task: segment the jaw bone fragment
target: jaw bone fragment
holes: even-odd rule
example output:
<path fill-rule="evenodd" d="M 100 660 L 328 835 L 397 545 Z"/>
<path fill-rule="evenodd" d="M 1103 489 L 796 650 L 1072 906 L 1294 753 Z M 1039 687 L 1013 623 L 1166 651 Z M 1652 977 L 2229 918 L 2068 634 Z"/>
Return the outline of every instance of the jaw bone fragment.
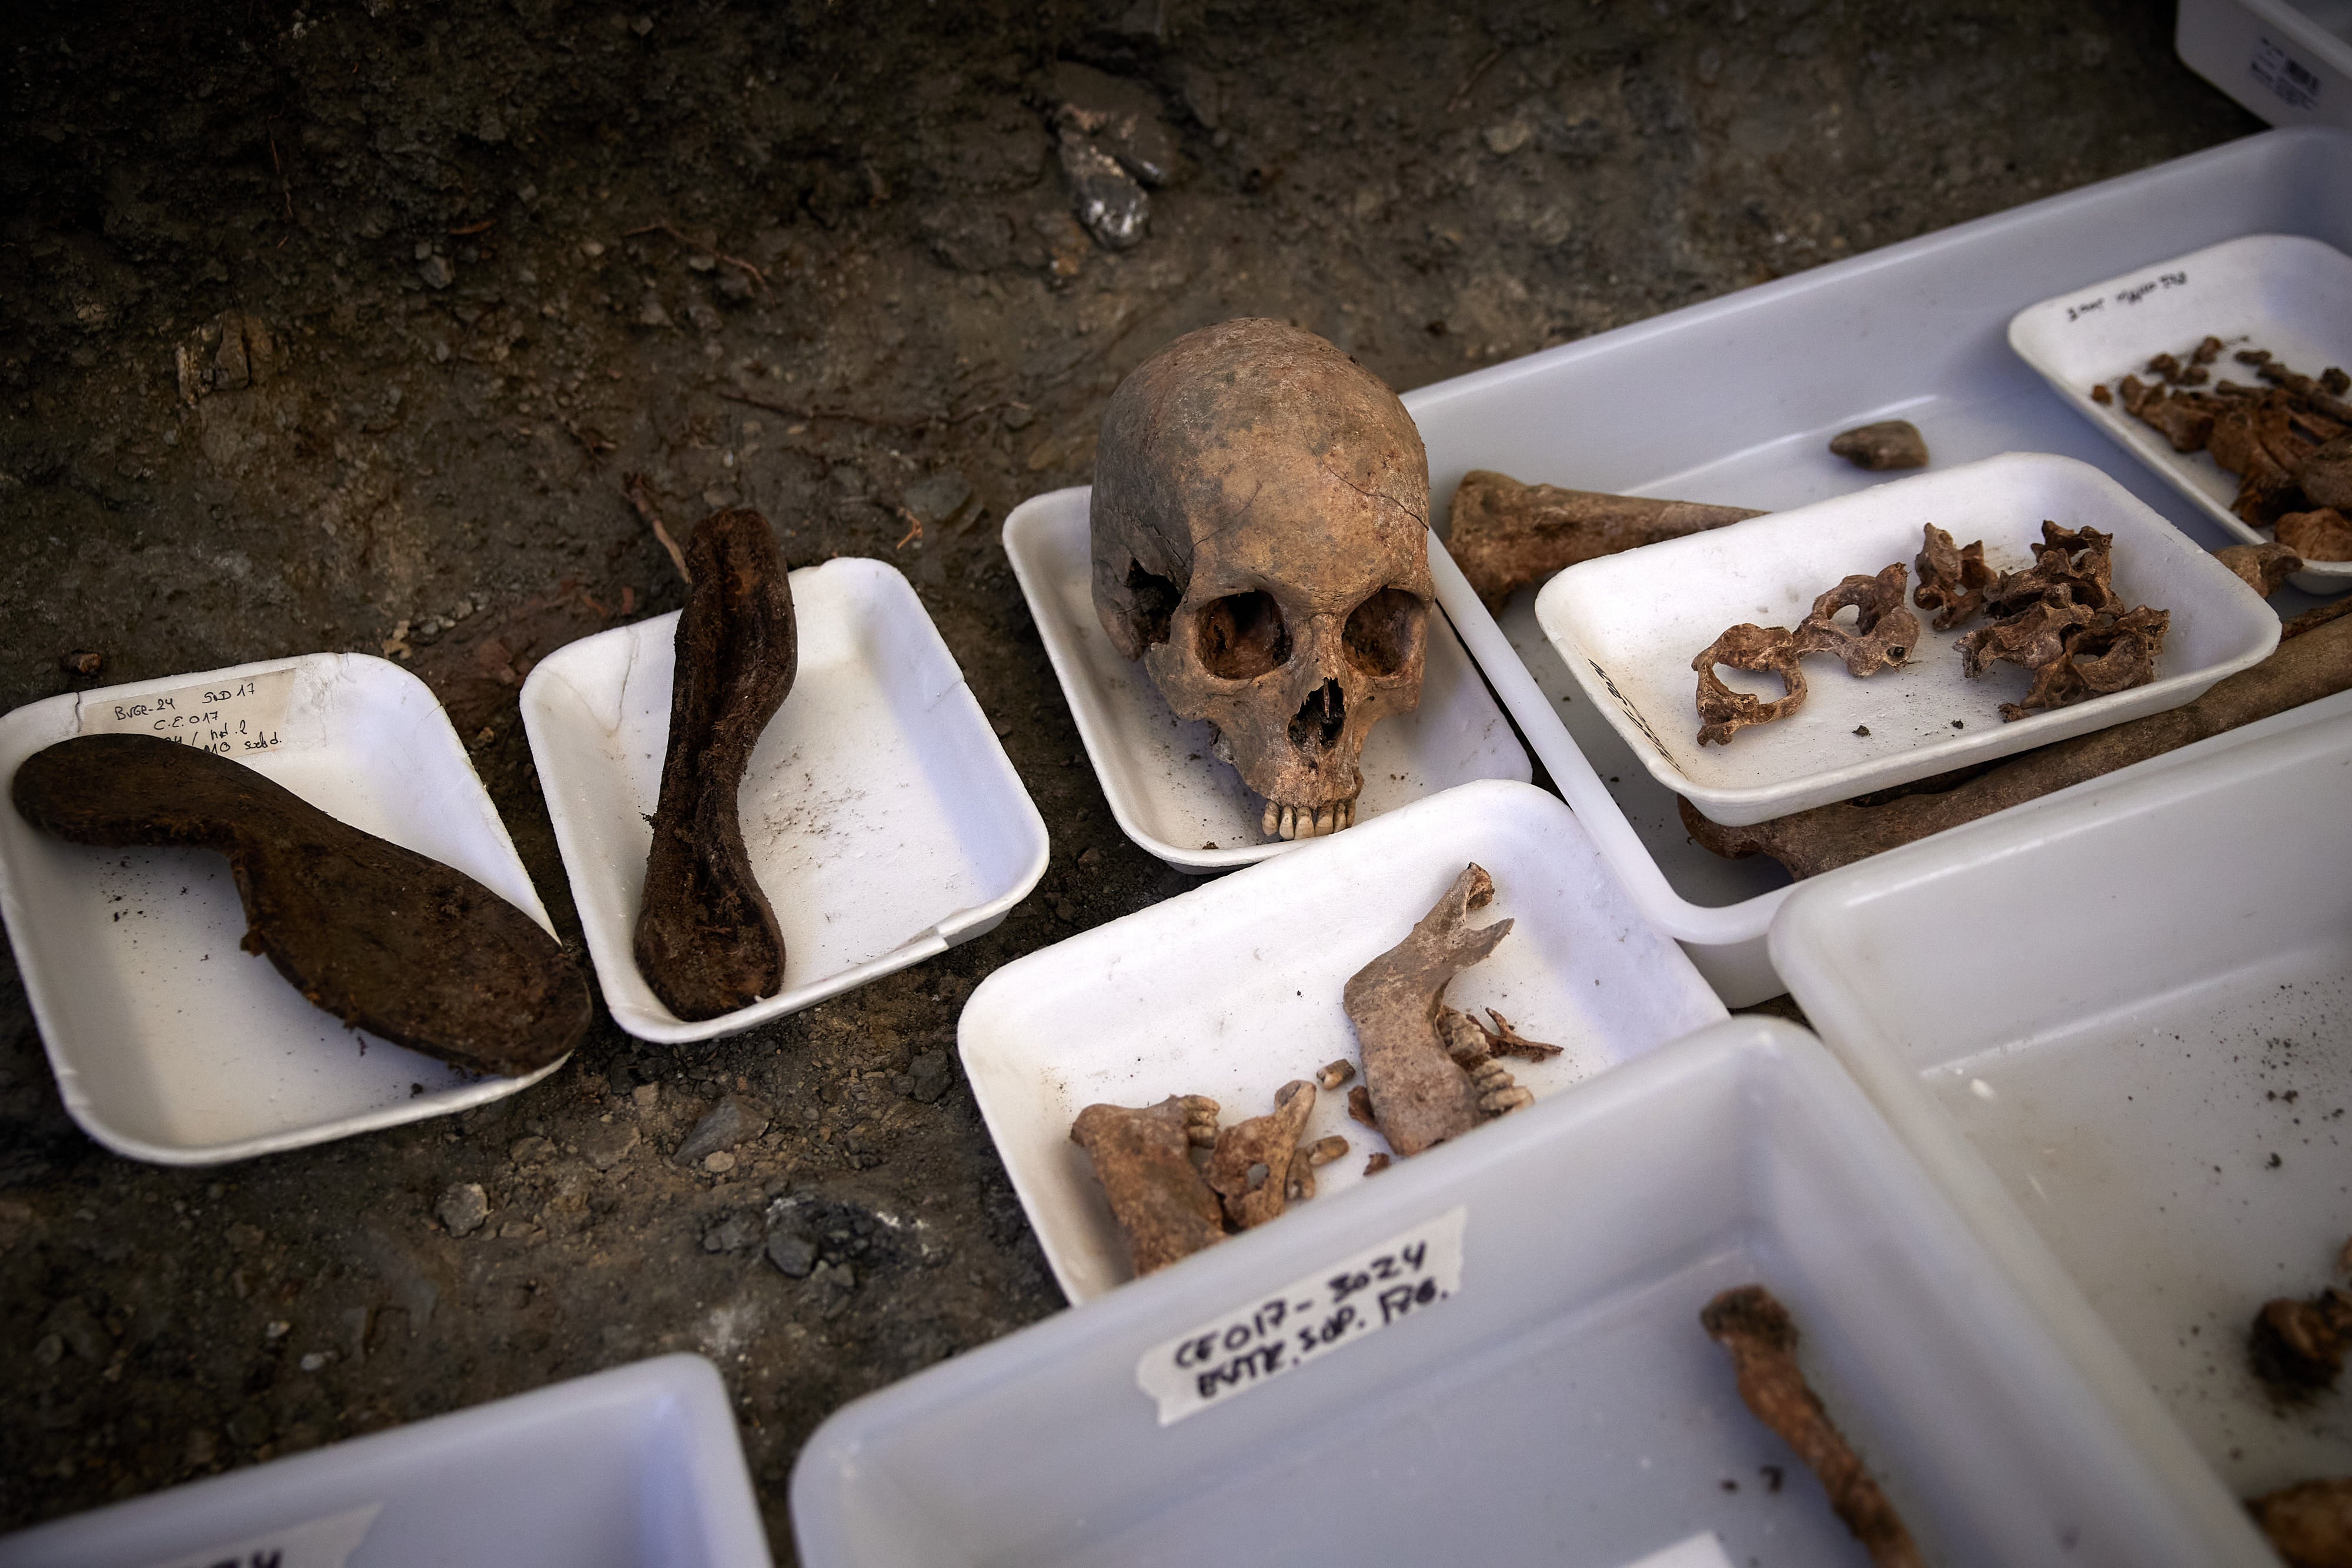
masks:
<path fill-rule="evenodd" d="M 1136 1275 L 1143 1276 L 1224 1239 L 1220 1200 L 1190 1158 L 1192 1146 L 1212 1147 L 1218 1140 L 1216 1102 L 1202 1096 L 1171 1096 L 1158 1104 L 1141 1109 L 1097 1103 L 1085 1108 L 1074 1123 L 1070 1136 L 1087 1151 L 1129 1245 Z"/>
<path fill-rule="evenodd" d="M 1509 919 L 1475 929 L 1465 924 L 1468 913 L 1493 901 L 1491 875 L 1475 863 L 1468 865 L 1405 940 L 1360 969 L 1346 985 L 1342 1001 L 1360 1040 L 1369 1111 L 1398 1155 L 1411 1156 L 1533 1099 L 1491 1055 L 1493 1037 L 1465 1015 L 1444 1005 L 1444 990 L 1456 973 L 1486 958 L 1513 926 Z"/>
<path fill-rule="evenodd" d="M 1307 1159 L 1302 1158 L 1297 1141 L 1317 1100 L 1316 1085 L 1306 1080 L 1293 1080 L 1276 1092 L 1275 1112 L 1238 1123 L 1217 1133 L 1206 1171 L 1207 1185 L 1223 1198 L 1225 1215 L 1239 1228 L 1247 1229 L 1282 1214 L 1286 1200 L 1312 1197 L 1315 1181 Z"/>

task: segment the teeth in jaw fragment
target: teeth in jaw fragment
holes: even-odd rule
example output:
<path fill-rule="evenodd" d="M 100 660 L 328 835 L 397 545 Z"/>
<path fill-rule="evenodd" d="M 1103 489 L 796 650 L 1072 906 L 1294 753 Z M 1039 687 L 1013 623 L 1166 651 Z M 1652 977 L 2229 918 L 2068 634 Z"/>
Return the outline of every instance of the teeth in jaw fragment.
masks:
<path fill-rule="evenodd" d="M 1279 823 L 1280 809 L 1276 801 L 1267 800 L 1262 819 L 1261 830 L 1262 835 L 1272 836 L 1276 832 Z"/>
<path fill-rule="evenodd" d="M 1358 819 L 1357 800 L 1341 801 L 1318 810 L 1286 805 L 1268 800 L 1261 818 L 1261 832 L 1288 841 L 1329 835 L 1353 826 Z"/>

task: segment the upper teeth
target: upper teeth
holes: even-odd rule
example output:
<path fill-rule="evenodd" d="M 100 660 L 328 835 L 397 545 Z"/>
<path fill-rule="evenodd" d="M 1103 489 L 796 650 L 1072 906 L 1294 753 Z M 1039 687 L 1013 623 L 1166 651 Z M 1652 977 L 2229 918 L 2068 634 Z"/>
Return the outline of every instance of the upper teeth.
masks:
<path fill-rule="evenodd" d="M 1356 819 L 1356 800 L 1343 801 L 1317 810 L 1284 805 L 1268 800 L 1261 821 L 1262 832 L 1286 840 L 1327 836 L 1352 825 Z"/>

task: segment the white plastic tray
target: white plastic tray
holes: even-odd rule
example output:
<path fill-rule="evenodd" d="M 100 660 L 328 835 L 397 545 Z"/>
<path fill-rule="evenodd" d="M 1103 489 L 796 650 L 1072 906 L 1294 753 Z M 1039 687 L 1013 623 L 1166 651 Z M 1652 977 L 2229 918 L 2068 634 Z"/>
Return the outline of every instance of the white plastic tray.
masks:
<path fill-rule="evenodd" d="M 520 1078 L 479 1077 L 352 1029 L 308 1002 L 268 961 L 239 947 L 247 922 L 226 857 L 197 849 L 100 849 L 56 841 L 0 803 L 0 905 L 64 1105 L 84 1131 L 117 1154 L 162 1164 L 199 1165 L 248 1157 L 457 1111 L 516 1092 L 561 1064 Z M 498 815 L 435 696 L 419 679 L 371 655 L 320 653 L 58 695 L 0 716 L 0 785 L 34 752 L 94 727 L 120 728 L 108 715 L 153 708 L 143 726 L 170 733 L 206 711 L 238 760 L 340 820 L 460 870 L 552 929 Z M 246 752 L 245 743 L 275 733 L 275 748 Z M 247 694 L 207 703 L 205 693 Z"/>
<path fill-rule="evenodd" d="M 2214 548 L 2238 541 L 2070 410 L 2006 345 L 2007 321 L 2021 307 L 2076 282 L 2248 233 L 2303 233 L 2352 249 L 2352 133 L 2296 130 L 2268 133 L 1404 394 L 1431 454 L 1433 502 L 1445 506 L 1465 470 L 1486 466 L 1530 481 L 1767 508 L 1795 507 L 1864 487 L 1875 478 L 1827 453 L 1832 434 L 1869 419 L 1907 417 L 1924 432 L 1937 467 L 2014 450 L 2074 455 L 2105 470 L 2198 542 Z M 1580 692 L 1534 622 L 1532 590 L 1519 593 L 1496 622 L 1443 552 L 1432 551 L 1440 602 L 1533 749 L 1649 919 L 1683 943 L 1726 1000 L 1738 1006 L 1785 989 L 1769 967 L 1763 935 L 1790 883 L 1772 862 L 1720 860 L 1690 841 L 1671 797 Z"/>
<path fill-rule="evenodd" d="M 678 1354 L 653 1359 L 155 1494 L 0 1539 L 0 1568 L 208 1568 L 224 1562 L 296 1568 L 766 1568 L 772 1563 L 724 1385 L 709 1361 Z"/>
<path fill-rule="evenodd" d="M 2034 1301 L 2118 1416 L 2136 1430 L 2162 1402 L 2231 1490 L 2242 1496 L 2352 1469 L 2352 1412 L 2339 1393 L 2299 1413 L 2276 1412 L 2247 1369 L 2246 1331 L 2265 1299 L 2314 1294 L 2332 1280 L 2347 1226 L 2343 1193 L 2352 1185 L 2352 1061 L 2346 1052 L 2352 1013 L 2352 695 L 2311 706 L 2326 713 L 2261 732 L 2063 801 L 2047 801 L 1814 880 L 1787 902 L 1770 934 L 1774 956 L 1808 1015 Z M 2150 1454 L 2176 1477 L 2200 1469 L 2161 1421 L 2147 1427 Z"/>
<path fill-rule="evenodd" d="M 787 946 L 783 988 L 775 995 L 711 1020 L 681 1022 L 657 999 L 636 968 L 632 949 L 669 723 L 676 612 L 580 639 L 541 662 L 525 683 L 520 707 L 603 996 L 619 1025 L 636 1037 L 674 1043 L 734 1033 L 856 988 L 992 929 L 1044 873 L 1049 850 L 1045 827 L 936 629 L 904 576 L 881 562 L 845 557 L 790 574 L 799 642 L 797 683 L 755 747 L 740 793 L 740 814 L 751 864 L 773 906 Z"/>
<path fill-rule="evenodd" d="M 832 1416 L 803 1448 L 792 1479 L 794 1535 L 808 1568 L 999 1563 L 1189 1568 L 1213 1563 L 1559 1563 L 1567 1568 L 1621 1568 L 1700 1531 L 1715 1531 L 1738 1564 L 1864 1564 L 1811 1476 L 1740 1405 L 1725 1354 L 1699 1330 L 1697 1312 L 1718 1289 L 1761 1281 L 1791 1308 L 1806 1371 L 1936 1563 L 2090 1565 L 2270 1564 L 2266 1552 L 2210 1476 L 2173 1496 L 2114 1426 L 1975 1239 L 1818 1044 L 1790 1025 L 1744 1018 L 1725 1022 L 1385 1173 L 1344 1204 L 1323 1203 L 856 1403 Z M 1450 1295 L 1165 1426 L 1138 1375 L 1168 1349 L 1327 1280 L 1344 1263 L 1442 1226 L 1460 1215 L 1460 1273 Z"/>
<path fill-rule="evenodd" d="M 1219 1101 L 1228 1123 L 1272 1111 L 1275 1090 L 1338 1059 L 1360 1060 L 1340 994 L 1349 975 L 1401 940 L 1470 861 L 1492 874 L 1498 895 L 1474 921 L 1517 920 L 1495 954 L 1454 980 L 1447 1001 L 1466 1010 L 1495 1006 L 1528 1037 L 1565 1048 L 1543 1063 L 1510 1062 L 1516 1079 L 1541 1097 L 1725 1015 L 1684 955 L 1643 922 L 1573 817 L 1555 798 L 1524 784 L 1487 781 L 1469 784 L 1368 821 L 1293 855 L 1227 877 L 1019 959 L 992 974 L 967 1002 L 959 1028 L 961 1051 L 976 1100 L 1058 1281 L 1072 1301 L 1086 1301 L 1130 1278 L 1127 1248 L 1070 1124 L 1088 1103 L 1153 1104 L 1172 1093 L 1203 1093 Z M 1351 1153 L 1318 1170 L 1315 1207 L 1339 1200 L 1361 1183 L 1366 1156 L 1387 1144 L 1345 1113 L 1346 1089 L 1321 1094 L 1303 1138 L 1346 1135 Z"/>
<path fill-rule="evenodd" d="M 2180 0 L 2175 42 L 2182 60 L 2261 119 L 2278 126 L 2319 125 L 2352 130 L 2352 0 Z"/>
<path fill-rule="evenodd" d="M 2266 348 L 2288 367 L 2315 377 L 2329 366 L 2352 366 L 2352 256 L 2317 240 L 2293 235 L 2249 235 L 2067 291 L 2021 311 L 2009 325 L 2010 342 L 2064 398 L 2228 531 L 2249 543 L 2271 538 L 2231 511 L 2240 483 L 2205 451 L 2179 454 L 2161 433 L 2125 411 L 2119 396 L 2104 406 L 2089 396 L 2095 384 L 2114 389 L 2127 373 L 2154 382 L 2145 368 L 2153 356 L 2170 351 L 2184 359 L 2210 333 L 2230 346 L 2210 369 L 2213 377 L 2259 386 L 2254 371 L 2231 357 L 2238 348 Z M 2291 580 L 2306 592 L 2332 594 L 2352 590 L 2352 561 L 2313 561 Z"/>
<path fill-rule="evenodd" d="M 1748 824 L 2017 752 L 2183 704 L 2269 653 L 2280 636 L 2278 617 L 2242 580 L 2097 469 L 2066 457 L 2015 454 L 1881 485 L 1869 490 L 1577 565 L 1556 575 L 1538 595 L 1537 620 L 1583 691 L 1659 781 L 1723 823 Z M 1962 545 L 1980 538 L 1995 570 L 2029 568 L 2043 519 L 2114 534 L 2114 586 L 2126 603 L 2169 609 L 2169 632 L 2150 684 L 2008 722 L 1999 706 L 2024 696 L 2032 676 L 2011 664 L 1967 678 L 1954 632 L 1935 632 L 1919 611 L 1920 634 L 1902 667 L 1857 679 L 1827 654 L 1803 661 L 1810 695 L 1793 716 L 1737 733 L 1727 745 L 1699 746 L 1692 657 L 1728 627 L 1744 622 L 1795 628 L 1820 595 L 1851 574 L 1874 575 L 1892 560 L 1913 568 L 1927 523 L 1944 528 Z M 1770 698 L 1782 695 L 1777 676 L 1725 676 Z"/>
<path fill-rule="evenodd" d="M 1034 497 L 1014 510 L 1003 527 L 1003 543 L 1115 818 L 1130 840 L 1178 870 L 1199 874 L 1248 864 L 1300 846 L 1261 834 L 1261 800 L 1211 750 L 1207 723 L 1181 720 L 1171 711 L 1138 663 L 1121 658 L 1100 626 L 1091 600 L 1087 488 L 1078 486 Z M 1530 760 L 1443 615 L 1432 616 L 1423 695 L 1415 714 L 1382 721 L 1369 733 L 1363 754 L 1359 822 L 1470 779 L 1530 779 Z"/>

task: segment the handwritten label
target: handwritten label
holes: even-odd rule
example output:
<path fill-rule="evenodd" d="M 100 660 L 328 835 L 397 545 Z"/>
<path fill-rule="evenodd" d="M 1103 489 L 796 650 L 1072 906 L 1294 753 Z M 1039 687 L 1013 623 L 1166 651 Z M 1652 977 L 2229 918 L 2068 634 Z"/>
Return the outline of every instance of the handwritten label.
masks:
<path fill-rule="evenodd" d="M 143 733 L 232 758 L 278 749 L 296 672 L 291 667 L 131 696 L 95 695 L 83 698 L 79 708 L 79 733 Z"/>
<path fill-rule="evenodd" d="M 2184 270 L 2160 274 L 2117 290 L 2111 295 L 2096 296 L 2066 307 L 2066 320 L 2071 323 L 2102 310 L 2110 303 L 2126 307 L 2135 306 L 2152 294 L 2189 285 L 2189 274 Z"/>
<path fill-rule="evenodd" d="M 1158 1402 L 1160 1426 L 1167 1426 L 1234 1396 L 1443 1301 L 1460 1290 L 1466 1208 L 1459 1207 L 1146 1351 L 1136 1365 L 1137 1385 Z"/>
<path fill-rule="evenodd" d="M 1718 1537 L 1714 1531 L 1703 1531 L 1627 1565 L 1626 1568 L 1734 1568 Z"/>
<path fill-rule="evenodd" d="M 1652 727 L 1642 714 L 1616 685 L 1607 671 L 1596 662 L 1588 658 L 1588 664 L 1626 716 L 1654 746 L 1669 765 L 1680 770 L 1680 764 L 1672 751 Z"/>
<path fill-rule="evenodd" d="M 2317 74 L 2291 56 L 2268 37 L 2263 37 L 2249 63 L 2250 73 L 2290 107 L 2305 111 L 2315 110 L 2322 83 Z"/>
<path fill-rule="evenodd" d="M 174 1555 L 153 1563 L 153 1568 L 344 1568 L 348 1557 L 362 1542 L 383 1504 L 370 1503 L 327 1517 L 276 1529 L 237 1542 Z"/>

